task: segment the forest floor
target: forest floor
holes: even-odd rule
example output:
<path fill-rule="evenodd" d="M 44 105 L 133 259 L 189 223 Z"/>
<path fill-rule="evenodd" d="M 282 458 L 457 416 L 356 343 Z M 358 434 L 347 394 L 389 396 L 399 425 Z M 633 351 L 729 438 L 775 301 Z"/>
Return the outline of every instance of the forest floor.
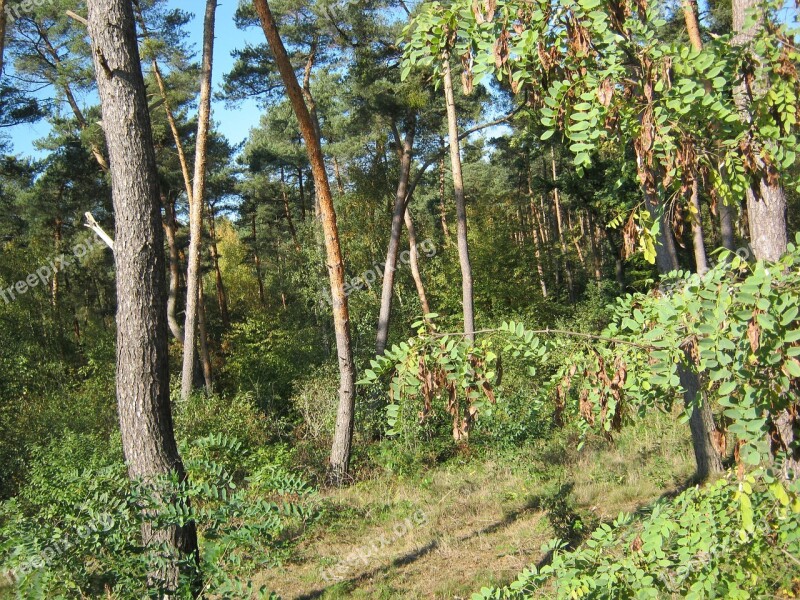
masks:
<path fill-rule="evenodd" d="M 648 506 L 662 495 L 674 493 L 688 482 L 693 470 L 692 450 L 685 429 L 664 415 L 654 416 L 620 434 L 613 444 L 595 438 L 579 452 L 574 434 L 537 443 L 482 459 L 460 457 L 412 477 L 384 474 L 344 489 L 322 491 L 323 517 L 307 533 L 282 565 L 259 572 L 253 582 L 276 592 L 285 600 L 355 598 L 462 599 L 484 587 L 510 583 L 522 569 L 543 559 L 542 544 L 555 536 L 577 544 L 600 523 L 613 521 L 620 512 L 646 512 Z"/>

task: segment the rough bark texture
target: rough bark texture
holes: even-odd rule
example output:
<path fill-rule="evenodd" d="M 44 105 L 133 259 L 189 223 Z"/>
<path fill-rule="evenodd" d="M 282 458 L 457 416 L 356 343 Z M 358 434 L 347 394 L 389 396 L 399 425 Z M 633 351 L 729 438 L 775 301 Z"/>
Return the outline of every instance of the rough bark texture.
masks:
<path fill-rule="evenodd" d="M 734 218 L 736 211 L 733 207 L 720 202 L 718 206 L 720 221 L 720 227 L 721 243 L 724 248 L 732 252 L 736 251 L 735 243 L 734 222 Z"/>
<path fill-rule="evenodd" d="M 213 385 L 212 368 L 208 340 L 208 336 L 206 324 L 206 314 L 202 276 L 199 278 L 198 299 L 198 313 L 197 317 L 198 323 L 198 329 L 200 344 L 200 352 L 203 380 L 207 394 L 213 393 Z"/>
<path fill-rule="evenodd" d="M 384 352 L 388 338 L 395 274 L 404 218 L 406 211 L 408 188 L 412 163 L 415 126 L 411 124 L 403 140 L 394 125 L 395 136 L 400 160 L 400 173 L 393 210 L 390 235 L 383 275 L 380 307 L 376 338 L 376 354 L 380 355 Z"/>
<path fill-rule="evenodd" d="M 468 243 L 466 202 L 464 190 L 457 119 L 449 57 L 449 55 L 444 57 L 443 66 L 443 85 L 446 103 L 451 162 L 457 221 L 457 242 L 462 278 L 462 298 L 464 322 L 464 331 L 467 339 L 474 342 L 475 337 L 473 293 L 473 282 Z"/>
<path fill-rule="evenodd" d="M 344 263 L 339 242 L 338 229 L 330 185 L 325 168 L 320 138 L 314 121 L 305 102 L 302 91 L 278 31 L 277 25 L 266 0 L 254 0 L 254 5 L 286 89 L 304 139 L 317 193 L 317 199 L 324 231 L 339 368 L 340 373 L 339 404 L 330 461 L 330 476 L 332 483 L 339 485 L 345 482 L 348 476 L 354 421 L 355 379 L 355 366 L 353 360 L 347 297 L 345 293 L 345 276 Z"/>
<path fill-rule="evenodd" d="M 777 260 L 786 252 L 787 244 L 786 219 L 786 201 L 783 188 L 777 181 L 777 176 L 770 178 L 765 171 L 756 183 L 752 184 L 747 192 L 747 207 L 751 246 L 757 259 Z M 764 26 L 763 19 L 757 19 L 752 27 L 745 29 L 745 23 L 748 13 L 758 5 L 757 0 L 732 0 L 734 38 L 732 44 L 742 46 L 749 46 Z M 751 82 L 747 82 L 747 77 L 743 76 L 734 88 L 734 99 L 742 119 L 747 124 L 751 124 L 750 99 L 753 94 L 765 92 L 766 82 L 757 79 Z"/>
<path fill-rule="evenodd" d="M 118 307 L 117 314 L 117 398 L 123 449 L 130 478 L 147 481 L 173 471 L 183 478 L 184 471 L 176 446 L 170 409 L 163 242 L 156 166 L 145 89 L 141 69 L 131 3 L 124 0 L 88 0 L 88 25 L 110 160 L 115 219 L 115 253 Z M 142 533 L 145 546 L 166 543 L 178 557 L 193 556 L 197 561 L 197 538 L 194 523 L 157 530 L 149 523 L 144 523 Z M 150 574 L 153 588 L 175 588 L 179 575 L 177 561 L 164 570 Z"/>
<path fill-rule="evenodd" d="M 207 142 L 211 108 L 211 84 L 213 57 L 216 0 L 208 0 L 206 4 L 199 108 L 192 195 L 190 199 L 190 237 L 187 276 L 185 321 L 184 332 L 187 341 L 184 345 L 182 373 L 181 396 L 184 400 L 190 398 L 194 376 L 195 354 L 195 342 L 197 331 L 197 307 L 199 284 L 202 229 L 202 217 L 205 194 Z"/>
<path fill-rule="evenodd" d="M 167 316 L 169 328 L 174 337 L 183 345 L 184 339 L 184 332 L 177 318 L 177 305 L 180 277 L 180 263 L 176 237 L 177 225 L 173 200 L 162 195 L 162 204 L 164 205 L 165 215 L 164 229 L 166 236 L 169 255 L 169 287 L 167 305 Z"/>

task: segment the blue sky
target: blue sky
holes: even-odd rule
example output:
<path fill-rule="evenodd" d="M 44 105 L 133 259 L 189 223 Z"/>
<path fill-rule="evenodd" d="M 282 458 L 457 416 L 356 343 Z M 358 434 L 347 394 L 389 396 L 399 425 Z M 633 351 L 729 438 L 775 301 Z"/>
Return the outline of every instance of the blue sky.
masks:
<path fill-rule="evenodd" d="M 255 27 L 243 32 L 236 28 L 233 19 L 239 0 L 219 0 L 217 14 L 214 56 L 214 65 L 213 80 L 215 93 L 221 89 L 224 74 L 231 70 L 234 60 L 230 54 L 234 49 L 244 47 L 248 42 L 254 45 L 263 42 L 263 33 Z M 236 108 L 226 108 L 224 102 L 214 100 L 212 117 L 218 129 L 234 144 L 240 142 L 246 138 L 250 129 L 257 125 L 262 111 L 253 100 L 240 103 Z M 41 156 L 34 146 L 34 141 L 48 135 L 49 127 L 46 120 L 29 125 L 23 125 L 5 130 L 12 140 L 15 154 Z M 169 5 L 194 13 L 194 17 L 188 26 L 190 41 L 196 52 L 201 46 L 203 31 L 203 15 L 204 3 L 197 1 L 186 1 L 170 0 Z M 96 97 L 88 97 L 83 100 L 84 105 L 97 103 Z"/>

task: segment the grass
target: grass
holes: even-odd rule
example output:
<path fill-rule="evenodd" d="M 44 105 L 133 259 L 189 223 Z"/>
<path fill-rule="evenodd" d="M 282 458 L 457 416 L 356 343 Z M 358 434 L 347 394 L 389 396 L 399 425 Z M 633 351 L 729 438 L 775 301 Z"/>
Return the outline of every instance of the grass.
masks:
<path fill-rule="evenodd" d="M 285 600 L 354 598 L 465 599 L 481 587 L 509 583 L 525 566 L 542 560 L 541 544 L 556 536 L 576 545 L 600 523 L 614 519 L 620 511 L 634 512 L 684 485 L 694 471 L 688 432 L 668 415 L 653 415 L 620 434 L 613 444 L 595 437 L 578 453 L 576 436 L 565 430 L 554 434 L 553 438 L 481 458 L 459 456 L 416 475 L 401 477 L 386 473 L 341 489 L 323 491 L 324 518 L 303 538 L 288 561 L 279 567 L 263 569 L 253 581 L 279 593 Z"/>

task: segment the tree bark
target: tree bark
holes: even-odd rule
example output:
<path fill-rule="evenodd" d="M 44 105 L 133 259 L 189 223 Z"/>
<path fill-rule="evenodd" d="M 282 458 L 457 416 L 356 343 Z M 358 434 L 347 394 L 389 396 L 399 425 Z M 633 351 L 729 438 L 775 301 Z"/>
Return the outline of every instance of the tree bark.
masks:
<path fill-rule="evenodd" d="M 202 276 L 202 273 L 198 282 L 198 331 L 200 343 L 200 354 L 202 369 L 203 380 L 207 394 L 213 394 L 213 382 L 211 361 L 206 323 L 206 316 L 205 301 Z"/>
<path fill-rule="evenodd" d="M 562 217 L 559 191 L 556 185 L 557 177 L 557 170 L 554 149 L 551 145 L 551 169 L 554 187 L 553 188 L 554 211 L 556 219 L 557 229 L 562 259 L 565 269 L 567 280 L 569 300 L 571 304 L 575 302 L 575 294 L 574 279 L 570 260 L 567 253 L 567 248 L 563 231 Z"/>
<path fill-rule="evenodd" d="M 345 291 L 345 270 L 339 239 L 338 229 L 330 185 L 325 167 L 320 138 L 287 53 L 279 34 L 276 22 L 266 0 L 254 0 L 254 4 L 299 124 L 312 170 L 325 238 L 325 242 L 340 375 L 339 404 L 330 461 L 330 479 L 333 484 L 341 486 L 348 478 L 354 422 L 355 376 L 350 329 L 348 303 Z"/>
<path fill-rule="evenodd" d="M 446 195 L 446 187 L 445 183 L 446 179 L 446 171 L 444 155 L 443 155 L 439 162 L 439 184 L 440 200 L 439 204 L 440 220 L 444 236 L 445 246 L 449 248 L 452 244 L 447 218 Z"/>
<path fill-rule="evenodd" d="M 413 157 L 413 148 L 415 132 L 415 123 L 410 124 L 404 140 L 400 135 L 394 122 L 393 127 L 400 160 L 400 174 L 396 192 L 391 225 L 390 235 L 382 282 L 382 289 L 378 323 L 376 335 L 376 354 L 380 355 L 384 352 L 388 338 L 392 301 L 394 290 L 394 282 L 404 217 L 406 211 L 408 187 Z"/>
<path fill-rule="evenodd" d="M 465 336 L 470 342 L 474 342 L 475 336 L 473 290 L 473 280 L 469 252 L 467 229 L 467 219 L 466 204 L 463 181 L 457 118 L 450 65 L 450 58 L 449 53 L 444 56 L 443 63 L 443 85 L 446 103 L 448 130 L 457 222 L 457 241 L 462 280 L 462 298 Z"/>
<path fill-rule="evenodd" d="M 786 252 L 788 239 L 786 227 L 786 198 L 776 172 L 768 172 L 774 167 L 762 166 L 762 173 L 757 183 L 752 183 L 747 191 L 747 214 L 752 249 L 757 260 L 776 261 Z M 784 476 L 788 478 L 791 473 L 800 474 L 800 446 L 797 441 L 800 419 L 795 411 L 786 409 L 773 416 L 780 440 L 787 450 L 784 466 Z M 750 46 L 764 27 L 763 13 L 749 29 L 745 29 L 747 13 L 760 4 L 755 0 L 732 0 L 734 38 L 731 43 L 738 46 Z M 752 126 L 752 117 L 750 109 L 750 99 L 753 93 L 761 94 L 767 91 L 768 82 L 761 78 L 754 78 L 751 84 L 743 74 L 742 81 L 734 87 L 734 99 L 743 122 Z"/>
<path fill-rule="evenodd" d="M 180 262 L 176 238 L 177 224 L 175 214 L 175 208 L 173 200 L 162 194 L 162 202 L 165 212 L 164 230 L 166 235 L 169 254 L 169 271 L 170 275 L 167 305 L 167 316 L 169 328 L 174 337 L 182 344 L 184 343 L 184 332 L 176 316 L 180 276 Z"/>
<path fill-rule="evenodd" d="M 531 226 L 534 248 L 534 253 L 539 283 L 542 293 L 543 298 L 547 298 L 548 294 L 541 254 L 541 247 L 543 240 L 540 243 L 539 232 L 537 225 L 538 220 L 536 204 L 532 184 L 532 174 L 529 159 L 526 159 L 526 175 L 531 214 Z"/>
<path fill-rule="evenodd" d="M 407 206 L 404 218 L 409 240 L 410 264 L 412 275 L 420 302 L 423 313 L 423 317 L 427 317 L 431 312 L 426 292 L 419 267 L 419 256 L 415 228 L 410 210 Z"/>
<path fill-rule="evenodd" d="M 594 274 L 597 287 L 600 288 L 602 281 L 602 257 L 598 247 L 598 230 L 595 225 L 591 210 L 587 214 L 592 253 L 594 265 Z"/>
<path fill-rule="evenodd" d="M 205 13 L 201 84 L 196 141 L 194 172 L 194 181 L 190 203 L 190 237 L 187 276 L 185 323 L 184 329 L 186 342 L 184 345 L 181 396 L 185 401 L 191 395 L 194 376 L 195 352 L 195 342 L 197 331 L 197 307 L 199 284 L 202 229 L 202 215 L 205 198 L 206 166 L 208 135 L 211 107 L 212 74 L 215 19 L 217 0 L 207 0 Z"/>
<path fill-rule="evenodd" d="M 786 252 L 787 246 L 786 217 L 786 200 L 783 188 L 778 182 L 777 173 L 768 173 L 769 167 L 762 165 L 762 173 L 757 183 L 752 183 L 747 192 L 747 206 L 751 245 L 757 259 L 776 261 Z M 764 26 L 764 20 L 762 15 L 749 29 L 745 29 L 746 14 L 760 4 L 755 0 L 733 0 L 732 7 L 734 36 L 731 43 L 736 46 L 750 46 Z M 734 100 L 744 123 L 752 126 L 752 116 L 750 110 L 750 97 L 755 93 L 761 94 L 765 92 L 769 82 L 757 78 L 751 83 L 746 82 L 747 77 L 742 74 L 741 81 L 734 88 Z"/>
<path fill-rule="evenodd" d="M 699 375 L 687 367 L 679 364 L 678 371 L 684 393 L 684 404 L 691 407 L 690 426 L 697 470 L 696 475 L 700 481 L 723 471 L 722 458 L 713 443 L 713 437 L 717 434 L 709 402 L 703 401 L 699 407 L 696 398 L 701 387 Z M 672 228 L 666 213 L 659 205 L 659 199 L 655 184 L 656 179 L 654 169 L 648 165 L 648 159 L 640 154 L 640 147 L 637 143 L 637 162 L 639 166 L 639 175 L 646 206 L 652 217 L 660 219 L 659 238 L 656 242 L 656 262 L 659 272 L 663 275 L 678 269 L 679 265 Z M 691 358 L 687 355 L 687 363 L 691 364 Z"/>
<path fill-rule="evenodd" d="M 209 235 L 209 247 L 215 274 L 215 285 L 217 300 L 223 326 L 226 330 L 230 328 L 230 319 L 226 292 L 222 276 L 220 265 L 220 260 L 217 243 L 215 220 L 215 214 L 209 202 L 208 209 Z"/>
<path fill-rule="evenodd" d="M 131 3 L 124 0 L 88 0 L 88 26 L 111 168 L 112 191 L 115 216 L 115 254 L 117 285 L 117 401 L 124 454 L 131 479 L 155 484 L 158 477 L 176 473 L 181 480 L 185 475 L 175 441 L 169 401 L 169 383 L 164 256 L 157 173 L 145 88 L 142 75 Z M 196 564 L 198 560 L 197 536 L 194 522 L 159 529 L 147 520 L 142 527 L 143 544 L 155 548 L 165 543 L 172 553 L 164 568 L 150 574 L 150 587 L 170 596 L 178 584 L 180 559 L 191 558 Z"/>
<path fill-rule="evenodd" d="M 718 207 L 720 222 L 720 227 L 721 243 L 724 248 L 732 252 L 736 252 L 735 241 L 734 226 L 735 208 L 720 201 Z"/>
<path fill-rule="evenodd" d="M 692 220 L 692 228 L 693 248 L 696 267 L 696 272 L 703 277 L 708 270 L 707 254 L 705 250 L 704 235 L 702 227 L 702 223 L 701 208 L 699 196 L 699 182 L 695 173 L 695 177 L 692 183 L 691 197 L 690 199 L 695 213 Z"/>

